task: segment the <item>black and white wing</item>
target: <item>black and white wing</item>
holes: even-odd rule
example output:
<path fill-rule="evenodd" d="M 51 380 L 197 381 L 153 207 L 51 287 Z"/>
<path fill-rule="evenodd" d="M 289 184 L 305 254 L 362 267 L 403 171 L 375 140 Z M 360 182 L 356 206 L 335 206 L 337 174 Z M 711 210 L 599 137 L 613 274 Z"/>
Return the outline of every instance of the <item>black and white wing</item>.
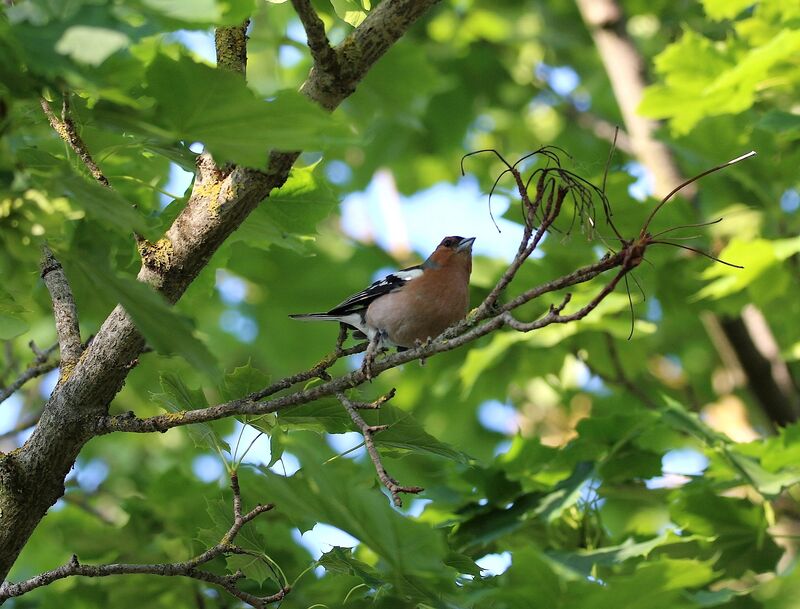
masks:
<path fill-rule="evenodd" d="M 290 315 L 291 318 L 299 320 L 337 321 L 352 327 L 371 339 L 374 333 L 374 328 L 370 328 L 366 323 L 366 310 L 373 301 L 381 296 L 395 291 L 401 288 L 413 279 L 422 275 L 423 271 L 422 265 L 418 265 L 394 272 L 375 282 L 363 290 L 353 295 L 326 313 L 314 313 Z"/>
<path fill-rule="evenodd" d="M 421 265 L 411 267 L 394 272 L 375 282 L 360 292 L 353 295 L 329 311 L 329 315 L 341 316 L 365 310 L 371 302 L 381 296 L 397 290 L 413 279 L 422 275 L 423 269 Z"/>

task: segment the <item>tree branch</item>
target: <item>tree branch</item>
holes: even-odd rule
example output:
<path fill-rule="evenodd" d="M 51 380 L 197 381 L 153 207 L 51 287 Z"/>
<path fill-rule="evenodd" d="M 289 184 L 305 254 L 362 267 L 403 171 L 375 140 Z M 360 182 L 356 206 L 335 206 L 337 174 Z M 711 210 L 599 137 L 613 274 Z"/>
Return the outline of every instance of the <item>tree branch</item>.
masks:
<path fill-rule="evenodd" d="M 65 92 L 63 96 L 61 119 L 56 116 L 47 100 L 43 98 L 40 99 L 40 104 L 52 128 L 75 152 L 89 171 L 93 178 L 106 187 L 110 187 L 109 181 L 95 162 L 82 139 L 79 135 L 69 114 L 69 103 L 68 99 L 69 93 Z"/>
<path fill-rule="evenodd" d="M 4 526 L 0 528 L 0 580 L 6 575 L 35 528 L 48 509 L 64 492 L 64 481 L 83 445 L 104 427 L 109 405 L 130 371 L 130 364 L 144 348 L 144 339 L 122 307 L 117 306 L 108 316 L 70 375 L 59 384 L 47 402 L 38 425 L 23 447 L 0 458 L 0 507 Z M 218 167 L 208 155 L 199 155 L 193 191 L 179 215 L 157 244 L 163 253 L 158 265 L 144 260 L 138 278 L 173 303 L 177 301 L 226 239 L 271 192 L 285 182 L 299 153 L 271 151 L 266 171 L 241 167 Z M 335 83 L 313 68 L 302 88 L 306 96 L 331 111 L 347 97 L 374 64 L 436 0 L 383 0 L 336 49 L 342 74 Z"/>
<path fill-rule="evenodd" d="M 61 357 L 60 379 L 69 375 L 83 352 L 80 336 L 78 317 L 71 288 L 61 265 L 46 244 L 43 248 L 43 255 L 41 275 L 50 294 L 53 305 L 55 321 Z"/>
<path fill-rule="evenodd" d="M 344 98 L 349 96 L 366 73 L 368 67 L 372 65 L 400 38 L 417 19 L 441 0 L 386 0 L 371 10 L 363 22 L 340 44 L 334 49 L 340 70 L 336 73 L 332 73 L 325 69 L 312 68 L 310 75 L 300 90 L 327 110 L 334 110 Z"/>
<path fill-rule="evenodd" d="M 359 413 L 359 409 L 365 407 L 363 404 L 355 403 L 348 399 L 344 393 L 337 392 L 336 396 L 362 433 L 367 451 L 374 465 L 381 483 L 390 491 L 394 505 L 398 507 L 402 507 L 401 493 L 417 494 L 423 491 L 423 487 L 413 486 L 404 486 L 388 474 L 382 462 L 374 441 L 375 434 L 388 428 L 386 425 L 369 425 Z M 385 403 L 394 395 L 394 390 L 366 407 L 378 408 L 380 404 Z"/>
<path fill-rule="evenodd" d="M 217 65 L 220 69 L 241 73 L 243 76 L 246 72 L 247 58 L 247 38 L 246 31 L 251 20 L 246 19 L 242 24 L 235 26 L 217 28 L 215 31 L 215 46 Z"/>
<path fill-rule="evenodd" d="M 191 559 L 183 562 L 151 564 L 123 564 L 85 565 L 80 563 L 77 556 L 73 555 L 70 561 L 62 566 L 17 583 L 4 582 L 0 587 L 0 605 L 9 598 L 16 597 L 59 580 L 74 576 L 93 577 L 105 577 L 114 575 L 147 574 L 171 577 L 185 577 L 209 583 L 220 587 L 235 597 L 255 608 L 261 609 L 269 604 L 283 599 L 290 590 L 289 585 L 284 585 L 274 594 L 264 597 L 259 597 L 240 590 L 237 586 L 237 582 L 245 577 L 241 572 L 224 576 L 197 568 L 221 556 L 229 554 L 245 554 L 250 552 L 232 543 L 244 525 L 274 507 L 272 504 L 259 505 L 247 513 L 242 513 L 241 498 L 237 474 L 234 470 L 231 475 L 231 486 L 233 493 L 233 524 L 217 544 Z"/>
<path fill-rule="evenodd" d="M 50 347 L 43 351 L 35 352 L 35 359 L 27 369 L 21 373 L 19 377 L 6 386 L 0 389 L 0 403 L 6 400 L 18 390 L 26 383 L 31 380 L 47 373 L 59 366 L 59 360 L 48 362 L 49 357 L 58 346 L 58 342 Z"/>
<path fill-rule="evenodd" d="M 326 35 L 324 24 L 312 6 L 309 0 L 291 0 L 293 6 L 306 33 L 308 46 L 314 61 L 315 68 L 330 78 L 338 78 L 340 74 L 339 60 Z"/>
<path fill-rule="evenodd" d="M 245 397 L 205 408 L 155 416 L 142 419 L 128 415 L 106 416 L 97 421 L 95 431 L 97 435 L 121 431 L 137 433 L 163 432 L 175 427 L 215 420 L 236 415 L 258 415 L 276 412 L 289 407 L 308 403 L 323 397 L 331 396 L 362 384 L 368 380 L 366 372 L 360 369 L 332 379 L 310 388 L 264 401 L 260 401 L 271 389 L 253 393 Z M 413 361 L 458 348 L 490 333 L 508 324 L 509 318 L 503 314 L 542 295 L 588 281 L 608 270 L 624 264 L 626 256 L 634 246 L 630 247 L 593 264 L 579 269 L 570 274 L 540 285 L 526 292 L 527 298 L 516 298 L 513 307 L 505 305 L 498 314 L 479 321 L 474 317 L 458 323 L 430 342 L 376 361 L 371 368 L 373 377 L 388 369 Z M 305 380 L 319 376 L 317 366 L 281 381 L 272 386 L 289 387 L 291 379 L 298 378 Z M 546 322 L 538 322 L 537 329 L 553 323 L 561 323 L 557 317 L 549 317 Z M 604 298 L 613 288 L 606 286 L 602 293 Z M 362 344 L 351 349 L 361 351 L 366 347 Z M 613 286 L 619 281 L 619 276 L 612 280 Z"/>

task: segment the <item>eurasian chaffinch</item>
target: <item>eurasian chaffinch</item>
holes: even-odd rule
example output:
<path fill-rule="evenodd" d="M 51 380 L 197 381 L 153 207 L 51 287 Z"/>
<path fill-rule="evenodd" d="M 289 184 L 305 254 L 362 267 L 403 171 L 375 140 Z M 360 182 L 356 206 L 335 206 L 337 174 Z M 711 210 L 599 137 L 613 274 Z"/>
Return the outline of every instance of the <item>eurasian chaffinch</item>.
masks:
<path fill-rule="evenodd" d="M 469 304 L 469 279 L 472 267 L 471 253 L 474 237 L 449 236 L 443 239 L 432 254 L 421 264 L 397 271 L 375 282 L 362 291 L 351 296 L 328 312 L 290 315 L 293 319 L 308 320 L 337 321 L 362 333 L 380 349 L 392 346 L 410 348 L 442 333 L 446 328 L 465 317 Z"/>

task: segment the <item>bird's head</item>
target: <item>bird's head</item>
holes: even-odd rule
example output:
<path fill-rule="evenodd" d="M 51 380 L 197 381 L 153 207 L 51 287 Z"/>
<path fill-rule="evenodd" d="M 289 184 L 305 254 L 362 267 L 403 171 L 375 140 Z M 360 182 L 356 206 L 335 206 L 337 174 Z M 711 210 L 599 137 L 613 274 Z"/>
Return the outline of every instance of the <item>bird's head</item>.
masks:
<path fill-rule="evenodd" d="M 424 264 L 434 268 L 447 266 L 455 264 L 464 267 L 467 271 L 467 273 L 471 272 L 471 261 L 472 247 L 476 237 L 447 236 L 443 239 Z"/>

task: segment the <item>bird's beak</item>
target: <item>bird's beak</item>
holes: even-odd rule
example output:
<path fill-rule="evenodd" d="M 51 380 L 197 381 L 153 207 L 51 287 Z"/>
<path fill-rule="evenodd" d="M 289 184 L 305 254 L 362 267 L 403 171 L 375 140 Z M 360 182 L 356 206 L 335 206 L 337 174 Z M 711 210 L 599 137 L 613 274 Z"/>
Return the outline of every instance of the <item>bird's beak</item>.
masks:
<path fill-rule="evenodd" d="M 467 251 L 471 251 L 472 246 L 476 238 L 472 237 L 470 238 L 465 238 L 460 241 L 457 247 L 457 252 Z"/>

